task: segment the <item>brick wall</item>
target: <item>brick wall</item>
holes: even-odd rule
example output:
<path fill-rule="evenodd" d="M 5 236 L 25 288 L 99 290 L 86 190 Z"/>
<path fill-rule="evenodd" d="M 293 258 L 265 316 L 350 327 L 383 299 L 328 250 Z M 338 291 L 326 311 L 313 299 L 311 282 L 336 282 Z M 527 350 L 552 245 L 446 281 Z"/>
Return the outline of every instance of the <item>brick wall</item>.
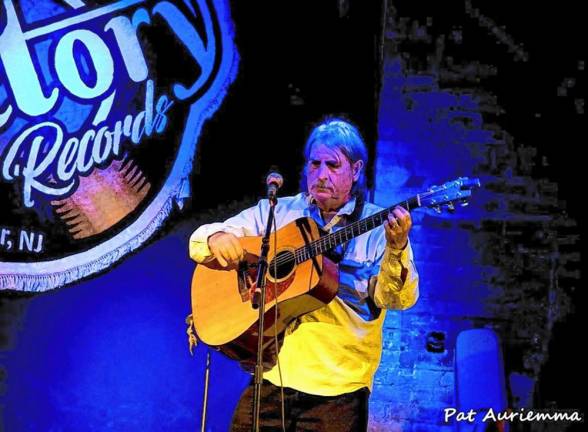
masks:
<path fill-rule="evenodd" d="M 532 399 L 528 388 L 515 383 L 536 380 L 545 361 L 553 325 L 571 311 L 569 292 L 578 282 L 577 226 L 563 211 L 566 205 L 558 201 L 556 184 L 535 174 L 536 152 L 533 147 L 519 144 L 500 123 L 501 107 L 484 85 L 484 79 L 494 72 L 476 62 L 457 66 L 451 61 L 439 61 L 439 38 L 430 26 L 399 15 L 396 10 L 390 10 L 386 33 L 383 83 L 380 96 L 379 135 L 376 152 L 374 201 L 385 207 L 436 184 L 461 176 L 479 177 L 484 187 L 474 193 L 471 205 L 452 214 L 420 210 L 413 213 L 414 225 L 411 238 L 421 279 L 421 297 L 417 305 L 408 311 L 389 311 L 386 322 L 384 349 L 371 400 L 370 431 L 435 431 L 454 430 L 454 426 L 443 423 L 443 408 L 455 405 L 454 370 L 455 339 L 461 330 L 485 327 L 494 329 L 501 339 L 509 388 L 508 402 L 511 407 L 527 407 Z M 438 353 L 427 351 L 427 340 L 433 332 L 444 341 L 444 349 Z"/>

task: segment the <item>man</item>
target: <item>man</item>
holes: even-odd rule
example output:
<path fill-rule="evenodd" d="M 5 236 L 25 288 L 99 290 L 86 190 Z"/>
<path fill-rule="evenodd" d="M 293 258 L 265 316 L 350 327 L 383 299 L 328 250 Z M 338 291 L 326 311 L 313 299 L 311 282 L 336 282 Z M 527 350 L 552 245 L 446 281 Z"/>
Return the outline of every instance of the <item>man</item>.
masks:
<path fill-rule="evenodd" d="M 287 328 L 276 366 L 264 374 L 260 422 L 262 430 L 282 430 L 282 409 L 285 409 L 285 430 L 354 431 L 367 430 L 368 412 L 367 405 L 374 374 L 380 361 L 382 346 L 382 328 L 386 309 L 406 309 L 414 305 L 418 297 L 418 278 L 408 237 L 412 222 L 408 211 L 397 206 L 383 225 L 353 239 L 338 251 L 339 283 L 338 294 L 328 305 L 300 317 Z M 342 119 L 329 119 L 314 128 L 305 145 L 305 164 L 302 175 L 303 192 L 295 196 L 279 198 L 275 211 L 277 229 L 300 217 L 311 217 L 326 231 L 331 232 L 380 211 L 379 207 L 365 202 L 366 186 L 364 170 L 367 162 L 366 147 L 356 127 Z M 263 234 L 266 224 L 269 200 L 261 200 L 258 204 L 223 222 L 201 226 L 192 235 L 190 241 L 190 256 L 204 265 L 215 260 L 223 267 L 237 263 L 244 254 L 237 237 Z M 233 431 L 251 430 L 252 384 L 242 396 L 233 418 Z M 282 385 L 285 400 L 282 408 Z"/>

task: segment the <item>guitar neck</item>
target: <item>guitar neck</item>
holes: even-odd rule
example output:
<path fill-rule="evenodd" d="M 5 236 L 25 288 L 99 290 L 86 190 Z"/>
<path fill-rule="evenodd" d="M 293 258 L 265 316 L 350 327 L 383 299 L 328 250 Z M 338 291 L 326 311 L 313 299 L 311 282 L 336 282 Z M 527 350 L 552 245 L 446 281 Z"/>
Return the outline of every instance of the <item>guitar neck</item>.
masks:
<path fill-rule="evenodd" d="M 400 206 L 410 211 L 421 206 L 421 198 L 419 193 L 417 195 L 407 200 L 398 203 L 392 206 L 358 221 L 352 223 L 337 231 L 324 236 L 299 248 L 295 251 L 296 263 L 298 264 L 331 250 L 344 243 L 381 225 L 387 220 L 390 213 L 395 207 Z"/>

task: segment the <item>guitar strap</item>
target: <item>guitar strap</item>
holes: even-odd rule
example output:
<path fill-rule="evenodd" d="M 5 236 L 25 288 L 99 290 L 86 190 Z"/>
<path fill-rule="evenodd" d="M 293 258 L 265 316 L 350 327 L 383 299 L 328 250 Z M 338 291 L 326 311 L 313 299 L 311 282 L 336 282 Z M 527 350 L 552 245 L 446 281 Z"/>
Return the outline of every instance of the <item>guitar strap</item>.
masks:
<path fill-rule="evenodd" d="M 332 261 L 336 264 L 339 264 L 345 256 L 346 252 L 349 242 L 345 242 L 340 246 L 329 251 L 323 254 L 326 256 Z M 347 225 L 356 221 L 360 219 L 361 214 L 362 214 L 365 202 L 363 196 L 357 196 L 356 199 L 356 204 L 354 209 L 347 219 Z M 342 218 L 340 215 L 336 215 L 323 229 L 327 232 L 330 232 L 331 228 L 337 224 Z"/>

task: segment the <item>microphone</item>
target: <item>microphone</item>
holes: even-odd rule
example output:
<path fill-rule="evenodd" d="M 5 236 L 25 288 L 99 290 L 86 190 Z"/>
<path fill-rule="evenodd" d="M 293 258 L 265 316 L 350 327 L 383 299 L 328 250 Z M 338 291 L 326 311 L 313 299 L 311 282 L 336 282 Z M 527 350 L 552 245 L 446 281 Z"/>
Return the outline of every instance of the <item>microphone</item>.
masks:
<path fill-rule="evenodd" d="M 283 177 L 279 173 L 274 171 L 269 174 L 266 179 L 267 191 L 267 196 L 270 201 L 275 202 L 276 200 L 276 195 L 278 190 L 283 184 Z"/>

